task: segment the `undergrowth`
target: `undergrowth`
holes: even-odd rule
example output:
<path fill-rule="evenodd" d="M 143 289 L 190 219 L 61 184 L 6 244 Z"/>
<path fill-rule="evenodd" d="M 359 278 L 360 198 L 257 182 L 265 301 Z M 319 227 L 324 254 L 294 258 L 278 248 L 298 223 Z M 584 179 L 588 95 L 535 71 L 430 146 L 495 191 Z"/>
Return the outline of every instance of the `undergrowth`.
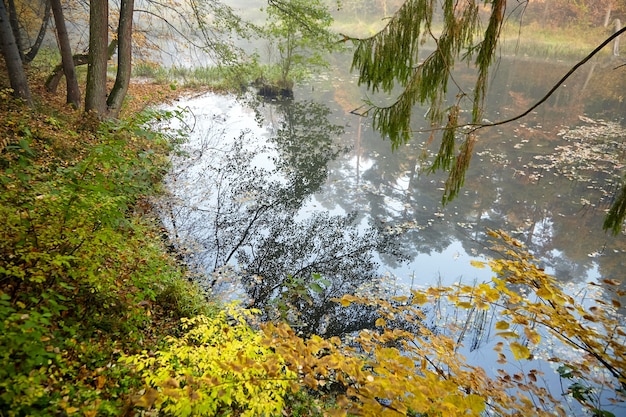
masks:
<path fill-rule="evenodd" d="M 28 113 L 5 92 L 0 95 L 0 215 L 4 220 L 0 225 L 0 362 L 0 416 L 83 414 L 87 416 L 124 414 L 130 391 L 140 383 L 117 361 L 122 352 L 136 352 L 148 346 L 156 346 L 178 326 L 179 318 L 212 313 L 211 303 L 185 278 L 185 271 L 166 250 L 160 225 L 149 209 L 149 199 L 160 191 L 158 185 L 168 166 L 167 156 L 174 145 L 169 134 L 150 129 L 150 122 L 158 115 L 143 111 L 124 121 L 100 123 L 95 120 L 85 122 L 82 114 L 51 106 Z M 160 113 L 159 117 L 174 117 L 174 113 Z"/>

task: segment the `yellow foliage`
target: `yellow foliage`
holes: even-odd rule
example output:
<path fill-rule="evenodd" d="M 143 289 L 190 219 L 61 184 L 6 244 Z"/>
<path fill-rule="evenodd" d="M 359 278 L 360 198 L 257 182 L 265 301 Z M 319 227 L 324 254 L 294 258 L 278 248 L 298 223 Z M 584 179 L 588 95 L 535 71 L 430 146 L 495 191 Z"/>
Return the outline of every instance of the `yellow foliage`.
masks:
<path fill-rule="evenodd" d="M 412 302 L 414 305 L 422 305 L 428 302 L 430 299 L 427 295 L 421 292 L 414 291 L 413 293 Z"/>
<path fill-rule="evenodd" d="M 166 413 L 179 416 L 212 416 L 224 409 L 238 409 L 241 416 L 269 415 L 279 413 L 284 404 L 284 395 L 289 391 L 296 380 L 296 375 L 287 369 L 282 358 L 264 345 L 263 335 L 251 329 L 247 322 L 254 316 L 249 312 L 232 308 L 222 312 L 215 318 L 200 316 L 190 319 L 183 319 L 182 328 L 187 332 L 180 338 L 169 337 L 167 349 L 153 353 L 145 352 L 139 355 L 123 358 L 127 362 L 134 365 L 136 370 L 140 372 L 147 385 L 144 394 L 135 399 L 135 405 L 144 408 L 161 410 Z"/>
<path fill-rule="evenodd" d="M 531 360 L 535 349 L 547 331 L 565 344 L 584 352 L 575 365 L 557 357 L 550 360 L 587 372 L 598 367 L 606 369 L 610 378 L 596 382 L 611 387 L 626 385 L 626 367 L 625 328 L 614 312 L 615 304 L 606 302 L 601 306 L 584 307 L 563 292 L 554 279 L 535 266 L 532 257 L 507 235 L 497 232 L 489 232 L 505 243 L 500 246 L 505 258 L 490 261 L 489 265 L 496 274 L 491 283 L 413 290 L 410 299 L 398 299 L 399 303 L 347 295 L 335 301 L 344 306 L 357 304 L 378 307 L 380 315 L 375 330 L 364 330 L 345 341 L 336 337 L 328 339 L 315 335 L 303 340 L 286 323 L 264 323 L 257 332 L 247 324 L 254 316 L 249 312 L 230 309 L 215 318 L 197 317 L 183 322 L 184 335 L 179 338 L 170 338 L 166 350 L 126 358 L 143 376 L 147 386 L 136 400 L 136 405 L 177 415 L 213 415 L 220 411 L 235 410 L 237 415 L 279 415 L 286 394 L 304 387 L 321 392 L 331 386 L 341 386 L 343 394 L 336 398 L 334 409 L 328 411 L 329 416 L 372 415 L 480 416 L 489 407 L 489 415 L 518 416 L 521 410 L 528 416 L 567 415 L 558 399 L 536 383 L 541 373 L 535 370 L 511 375 L 500 369 L 496 377 L 489 377 L 483 368 L 469 365 L 458 352 L 466 327 L 458 326 L 448 331 L 432 331 L 429 327 L 419 325 L 425 316 L 420 306 L 427 302 L 438 303 L 446 300 L 469 316 L 484 313 L 484 307 L 490 308 L 495 319 L 496 336 L 505 339 L 494 346 L 499 364 L 507 363 L 506 345 L 517 362 Z M 411 332 L 390 328 L 386 317 L 403 317 L 418 326 L 418 330 Z M 577 399 L 590 408 L 596 407 L 589 398 L 579 395 Z"/>
<path fill-rule="evenodd" d="M 477 268 L 482 269 L 486 267 L 486 266 L 485 262 L 478 261 L 474 260 L 471 260 L 470 263 L 473 266 Z"/>
<path fill-rule="evenodd" d="M 512 342 L 510 345 L 511 352 L 513 353 L 515 359 L 518 360 L 523 359 L 527 359 L 530 357 L 530 353 L 529 349 L 518 342 Z"/>
<path fill-rule="evenodd" d="M 507 330 L 510 326 L 510 324 L 506 321 L 498 321 L 495 326 L 496 330 Z"/>

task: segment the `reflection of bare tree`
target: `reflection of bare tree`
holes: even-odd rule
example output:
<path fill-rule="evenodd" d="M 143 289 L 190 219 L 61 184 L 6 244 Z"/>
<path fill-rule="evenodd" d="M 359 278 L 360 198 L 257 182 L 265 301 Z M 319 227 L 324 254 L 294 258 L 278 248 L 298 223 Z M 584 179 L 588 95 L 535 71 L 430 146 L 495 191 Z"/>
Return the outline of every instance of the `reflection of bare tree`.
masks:
<path fill-rule="evenodd" d="M 268 316 L 272 316 L 270 300 L 281 300 L 281 304 L 288 304 L 292 313 L 307 323 L 308 330 L 318 333 L 324 331 L 336 334 L 343 328 L 356 326 L 355 321 L 339 321 L 334 316 L 341 311 L 331 299 L 350 293 L 366 283 L 377 280 L 377 266 L 373 259 L 374 252 L 385 253 L 395 256 L 402 256 L 388 235 L 373 227 L 360 231 L 354 213 L 344 216 L 331 216 L 325 213 L 318 213 L 304 221 L 297 221 L 288 216 L 277 218 L 273 228 L 247 252 L 241 252 L 238 261 L 247 267 L 243 282 L 254 307 L 263 309 Z"/>
<path fill-rule="evenodd" d="M 339 334 L 373 325 L 377 317 L 373 309 L 367 312 L 340 308 L 331 299 L 354 291 L 364 283 L 377 279 L 373 252 L 400 255 L 388 236 L 375 228 L 358 223 L 356 214 L 336 216 L 320 213 L 302 221 L 297 219 L 297 213 L 308 196 L 319 189 L 327 178 L 327 164 L 346 149 L 334 143 L 342 129 L 327 122 L 328 108 L 314 103 L 296 103 L 284 110 L 275 134 L 266 144 L 244 132 L 230 145 L 221 147 L 214 157 L 206 159 L 215 142 L 207 139 L 199 142 L 201 149 L 188 149 L 183 171 L 177 171 L 176 186 L 191 188 L 191 194 L 182 201 L 169 200 L 171 215 L 166 222 L 183 247 L 194 246 L 186 259 L 201 271 L 206 286 L 215 289 L 224 283 L 221 278 L 230 274 L 213 273 L 229 265 L 242 279 L 243 289 L 254 307 L 261 309 L 268 318 L 274 317 L 276 308 L 289 308 L 288 318 L 304 319 L 308 332 Z"/>

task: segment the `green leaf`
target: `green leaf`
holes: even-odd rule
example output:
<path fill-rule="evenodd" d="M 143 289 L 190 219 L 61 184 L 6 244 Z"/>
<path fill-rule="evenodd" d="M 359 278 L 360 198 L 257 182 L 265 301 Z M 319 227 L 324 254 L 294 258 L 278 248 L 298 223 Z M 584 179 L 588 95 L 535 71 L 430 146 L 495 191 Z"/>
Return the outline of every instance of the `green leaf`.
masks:
<path fill-rule="evenodd" d="M 324 291 L 322 287 L 318 284 L 317 283 L 314 283 L 310 284 L 310 289 L 319 294 L 323 292 Z"/>

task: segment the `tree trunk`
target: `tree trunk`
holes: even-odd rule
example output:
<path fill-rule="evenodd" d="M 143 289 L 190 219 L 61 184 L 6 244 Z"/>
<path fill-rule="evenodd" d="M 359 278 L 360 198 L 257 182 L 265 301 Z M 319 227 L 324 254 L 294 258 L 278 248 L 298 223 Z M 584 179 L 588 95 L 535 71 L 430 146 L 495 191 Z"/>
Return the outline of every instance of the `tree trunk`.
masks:
<path fill-rule="evenodd" d="M 134 0 L 122 0 L 120 7 L 120 16 L 118 26 L 118 65 L 115 83 L 108 98 L 107 103 L 108 110 L 111 117 L 117 117 L 120 111 L 125 97 L 128 90 L 128 86 L 130 81 L 132 64 L 132 28 L 133 20 Z"/>
<path fill-rule="evenodd" d="M 106 111 L 107 89 L 106 90 L 107 70 L 108 20 L 108 0 L 90 0 L 89 43 L 89 53 L 87 79 L 86 85 L 85 108 L 86 112 L 92 111 L 101 117 L 105 115 Z"/>
<path fill-rule="evenodd" d="M 56 29 L 58 37 L 59 47 L 61 53 L 63 70 L 66 77 L 67 93 L 67 103 L 70 104 L 75 108 L 79 108 L 81 99 L 71 48 L 68 34 L 65 23 L 61 2 L 60 0 L 49 0 L 51 5 L 55 21 Z"/>
<path fill-rule="evenodd" d="M 38 35 L 34 43 L 30 48 L 28 52 L 24 56 L 24 63 L 27 64 L 33 60 L 37 54 L 42 44 L 45 37 L 47 31 L 47 27 L 50 19 L 51 13 L 51 6 L 50 1 L 45 1 L 45 9 L 44 14 Z"/>
<path fill-rule="evenodd" d="M 47 78 L 45 84 L 46 90 L 52 93 L 56 93 L 57 88 L 63 75 L 64 75 L 62 63 L 55 66 L 55 67 Z M 74 54 L 72 57 L 74 67 L 85 65 L 87 65 L 89 57 L 88 54 Z M 111 59 L 117 47 L 117 39 L 113 39 L 109 44 L 107 52 L 107 60 Z"/>
<path fill-rule="evenodd" d="M 551 3 L 550 1 L 545 1 L 544 4 L 543 12 L 542 21 L 547 21 L 549 13 L 549 7 Z"/>
<path fill-rule="evenodd" d="M 21 39 L 19 22 L 17 17 L 17 13 L 14 0 L 8 0 L 6 5 L 10 23 L 15 41 L 16 45 L 17 45 L 21 61 L 24 63 L 23 45 Z"/>
<path fill-rule="evenodd" d="M 613 55 L 615 56 L 619 56 L 620 54 L 620 44 L 619 42 L 620 38 L 619 36 L 615 38 L 613 46 Z M 615 19 L 615 26 L 614 33 L 615 33 L 619 32 L 622 28 L 620 19 Z"/>
<path fill-rule="evenodd" d="M 9 80 L 14 96 L 25 100 L 29 105 L 33 105 L 28 85 L 19 50 L 15 40 L 7 12 L 3 1 L 0 1 L 0 48 L 6 64 Z"/>
<path fill-rule="evenodd" d="M 46 90 L 51 93 L 56 93 L 59 84 L 64 74 L 63 68 L 63 64 L 59 64 L 54 67 L 51 73 L 47 78 L 45 84 Z M 88 64 L 88 54 L 76 54 L 72 56 L 74 68 L 75 67 Z"/>
<path fill-rule="evenodd" d="M 609 2 L 607 5 L 607 9 L 605 15 L 603 25 L 603 27 L 608 27 L 608 26 L 610 22 L 610 18 L 612 10 L 612 4 Z"/>

